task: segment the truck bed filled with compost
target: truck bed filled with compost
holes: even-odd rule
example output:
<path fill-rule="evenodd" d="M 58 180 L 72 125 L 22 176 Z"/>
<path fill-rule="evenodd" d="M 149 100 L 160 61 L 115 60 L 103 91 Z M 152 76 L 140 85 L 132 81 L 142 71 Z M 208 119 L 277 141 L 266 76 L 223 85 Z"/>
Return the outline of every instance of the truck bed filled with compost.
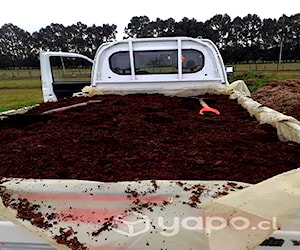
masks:
<path fill-rule="evenodd" d="M 105 181 L 144 180 L 150 179 L 173 180 L 228 180 L 255 183 L 289 170 L 299 167 L 300 146 L 296 143 L 279 142 L 274 127 L 267 125 L 260 125 L 234 100 L 229 100 L 228 96 L 204 95 L 209 104 L 220 111 L 221 115 L 209 113 L 202 115 L 198 114 L 201 107 L 198 100 L 188 97 L 169 97 L 161 95 L 131 95 L 123 96 L 111 95 L 91 98 L 103 100 L 88 105 L 46 115 L 39 115 L 44 111 L 88 101 L 88 98 L 66 98 L 56 103 L 44 103 L 25 114 L 5 119 L 0 123 L 0 157 L 1 161 L 0 176 L 10 177 L 75 179 Z"/>

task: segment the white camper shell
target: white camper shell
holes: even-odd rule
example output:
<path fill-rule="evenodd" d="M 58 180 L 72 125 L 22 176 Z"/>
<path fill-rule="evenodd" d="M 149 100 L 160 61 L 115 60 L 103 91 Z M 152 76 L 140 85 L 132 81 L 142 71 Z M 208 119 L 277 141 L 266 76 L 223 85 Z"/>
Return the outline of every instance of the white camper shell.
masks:
<path fill-rule="evenodd" d="M 184 37 L 173 37 L 169 38 L 149 38 L 131 39 L 110 43 L 106 43 L 100 46 L 95 56 L 94 60 L 82 55 L 74 53 L 58 52 L 42 52 L 40 56 L 44 102 L 56 101 L 61 97 L 70 96 L 75 92 L 79 92 L 85 86 L 91 85 L 93 87 L 101 89 L 105 91 L 122 90 L 132 90 L 136 89 L 145 90 L 157 90 L 158 94 L 163 89 L 178 89 L 187 88 L 191 89 L 224 88 L 228 84 L 225 67 L 223 63 L 222 58 L 217 48 L 210 40 L 204 39 L 196 39 Z M 92 63 L 91 82 L 58 82 L 54 81 L 50 61 L 50 57 L 71 57 L 84 59 Z"/>

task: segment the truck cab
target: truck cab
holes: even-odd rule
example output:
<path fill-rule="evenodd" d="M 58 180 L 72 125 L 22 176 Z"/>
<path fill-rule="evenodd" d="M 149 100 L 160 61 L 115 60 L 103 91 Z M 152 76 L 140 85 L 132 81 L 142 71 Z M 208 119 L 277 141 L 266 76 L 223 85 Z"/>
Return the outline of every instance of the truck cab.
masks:
<path fill-rule="evenodd" d="M 225 88 L 228 83 L 225 67 L 220 54 L 216 47 L 210 40 L 204 39 L 196 39 L 185 37 L 173 37 L 171 38 L 148 38 L 130 39 L 109 43 L 102 44 L 97 51 L 93 60 L 83 55 L 74 53 L 58 52 L 42 52 L 40 56 L 43 94 L 45 102 L 57 101 L 60 97 L 72 96 L 73 93 L 78 92 L 85 86 L 91 86 L 105 91 L 124 90 L 138 90 L 143 91 L 152 90 L 160 93 L 161 90 L 170 88 L 180 89 L 185 88 L 192 89 Z M 63 63 L 63 58 L 82 59 L 91 65 L 91 76 L 90 81 L 55 81 L 51 61 L 55 57 L 59 57 Z"/>

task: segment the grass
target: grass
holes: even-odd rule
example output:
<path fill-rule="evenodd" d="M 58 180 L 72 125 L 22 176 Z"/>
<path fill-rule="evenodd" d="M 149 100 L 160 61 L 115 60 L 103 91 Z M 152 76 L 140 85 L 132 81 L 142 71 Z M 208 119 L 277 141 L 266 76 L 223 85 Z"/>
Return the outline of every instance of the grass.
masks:
<path fill-rule="evenodd" d="M 0 70 L 0 112 L 21 107 L 32 105 L 43 101 L 41 88 L 40 71 L 39 69 L 29 69 L 23 70 L 17 69 L 19 70 Z M 260 87 L 261 87 L 268 82 L 291 79 L 300 79 L 300 63 L 290 63 L 274 64 L 271 63 L 267 64 L 244 64 L 234 65 L 234 75 L 229 78 L 229 82 L 240 79 L 244 80 L 248 85 L 251 91 Z M 89 79 L 89 69 L 82 68 L 84 69 L 67 69 L 63 71 L 60 69 L 54 69 L 53 74 L 55 80 L 59 80 L 68 79 L 85 80 Z"/>
<path fill-rule="evenodd" d="M 251 91 L 255 89 L 259 88 L 263 86 L 268 82 L 272 80 L 275 80 L 276 77 L 264 74 L 256 72 L 249 71 L 251 72 L 246 72 L 240 75 L 234 75 L 234 76 L 229 78 L 229 82 L 232 82 L 239 79 L 244 80 L 250 90 Z"/>
<path fill-rule="evenodd" d="M 0 92 L 0 112 L 8 110 L 22 107 L 26 106 L 30 106 L 39 103 L 43 102 L 41 89 L 1 89 Z"/>
<path fill-rule="evenodd" d="M 275 63 L 257 63 L 243 64 L 231 65 L 235 67 L 234 68 L 235 72 L 256 71 L 261 71 L 265 72 L 270 71 L 268 72 L 281 71 L 298 71 L 300 68 L 300 63 L 298 62 L 295 63 L 283 63 L 279 64 Z"/>
<path fill-rule="evenodd" d="M 42 89 L 41 91 L 40 69 L 30 69 L 22 70 L 18 69 L 16 70 L 0 70 L 0 112 L 8 110 L 32 105 L 43 102 Z M 89 80 L 89 69 L 67 69 L 64 71 L 61 69 L 54 69 L 53 76 L 56 81 L 71 80 L 84 81 Z"/>
<path fill-rule="evenodd" d="M 0 91 L 2 91 L 2 89 L 22 89 L 37 88 L 41 89 L 41 81 L 37 79 L 20 79 L 16 80 L 0 80 Z"/>
<path fill-rule="evenodd" d="M 261 87 L 265 85 L 267 83 L 271 81 L 278 81 L 296 79 L 300 79 L 300 63 L 299 66 L 298 70 L 286 70 L 274 71 L 270 70 L 262 71 L 235 71 L 234 75 L 231 77 L 229 77 L 229 82 L 232 82 L 240 79 L 245 81 L 251 91 Z"/>
<path fill-rule="evenodd" d="M 13 80 L 13 79 L 6 80 L 0 79 L 0 112 L 12 109 L 14 109 L 26 106 L 30 106 L 39 103 L 43 102 L 41 87 L 41 81 L 38 79 L 17 79 Z"/>

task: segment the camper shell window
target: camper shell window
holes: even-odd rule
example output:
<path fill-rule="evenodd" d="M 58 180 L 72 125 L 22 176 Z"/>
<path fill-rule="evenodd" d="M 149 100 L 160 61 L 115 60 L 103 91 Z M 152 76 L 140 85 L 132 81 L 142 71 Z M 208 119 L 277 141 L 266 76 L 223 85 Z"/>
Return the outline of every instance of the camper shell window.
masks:
<path fill-rule="evenodd" d="M 155 74 L 178 74 L 178 50 L 158 50 L 154 51 L 133 51 L 135 72 L 136 75 Z M 194 73 L 200 71 L 204 66 L 204 57 L 203 53 L 197 50 L 191 49 L 183 49 L 181 58 L 182 66 L 182 73 Z M 121 75 L 130 75 L 131 73 L 129 51 L 123 51 L 121 52 L 117 52 L 111 55 L 109 59 L 110 69 L 115 73 Z"/>
<path fill-rule="evenodd" d="M 111 70 L 115 73 L 121 75 L 129 75 L 131 74 L 130 59 L 129 52 L 127 51 L 121 51 L 123 52 L 118 52 L 111 55 L 109 59 L 109 62 Z"/>

